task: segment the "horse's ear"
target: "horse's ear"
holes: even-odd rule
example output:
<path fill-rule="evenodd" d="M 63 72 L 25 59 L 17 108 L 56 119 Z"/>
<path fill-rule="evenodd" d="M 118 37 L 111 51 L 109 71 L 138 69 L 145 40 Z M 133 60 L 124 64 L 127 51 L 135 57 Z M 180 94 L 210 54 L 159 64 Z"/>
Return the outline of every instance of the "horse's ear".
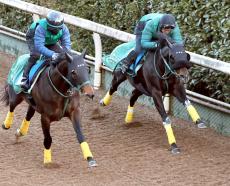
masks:
<path fill-rule="evenodd" d="M 73 57 L 67 52 L 65 54 L 68 61 L 68 62 L 72 62 L 73 61 Z"/>
<path fill-rule="evenodd" d="M 84 59 L 86 54 L 87 49 L 86 48 L 82 51 L 81 55 Z"/>
<path fill-rule="evenodd" d="M 187 55 L 187 60 L 190 61 L 190 57 L 191 59 L 190 54 L 186 53 Z"/>

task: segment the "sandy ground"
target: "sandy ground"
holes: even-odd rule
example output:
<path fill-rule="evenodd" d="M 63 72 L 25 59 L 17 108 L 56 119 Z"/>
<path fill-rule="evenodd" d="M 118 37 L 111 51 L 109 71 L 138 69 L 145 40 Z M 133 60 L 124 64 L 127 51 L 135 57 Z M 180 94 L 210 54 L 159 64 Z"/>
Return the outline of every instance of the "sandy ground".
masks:
<path fill-rule="evenodd" d="M 53 162 L 57 165 L 52 168 L 45 168 L 43 165 L 43 136 L 40 124 L 40 118 L 39 114 L 35 114 L 31 121 L 31 127 L 28 135 L 20 139 L 20 143 L 15 143 L 15 132 L 25 115 L 27 108 L 27 104 L 23 103 L 16 108 L 13 126 L 10 130 L 6 130 L 0 129 L 0 186 L 23 185 L 55 185 L 104 186 L 125 186 L 129 185 L 142 186 L 142 185 L 171 186 L 200 185 L 211 186 L 230 185 L 230 170 L 229 166 L 230 154 L 230 146 L 229 137 L 221 136 L 211 129 L 198 129 L 190 122 L 171 117 L 178 146 L 182 149 L 180 155 L 172 155 L 168 150 L 169 147 L 164 129 L 159 114 L 152 108 L 146 107 L 140 104 L 135 105 L 135 115 L 134 122 L 127 127 L 124 122 L 128 100 L 114 95 L 111 105 L 104 107 L 99 107 L 98 102 L 105 92 L 101 91 L 97 91 L 94 101 L 88 101 L 82 97 L 81 100 L 83 131 L 90 146 L 92 152 L 98 164 L 97 168 L 88 168 L 87 163 L 83 158 L 79 144 L 78 144 L 70 121 L 64 118 L 58 122 L 54 122 L 51 128 L 51 134 L 53 138 L 52 150 L 53 152 Z M 5 79 L 14 58 L 6 54 L 0 53 L 0 93 L 2 94 Z M 1 102 L 0 117 L 2 123 L 9 109 Z"/>

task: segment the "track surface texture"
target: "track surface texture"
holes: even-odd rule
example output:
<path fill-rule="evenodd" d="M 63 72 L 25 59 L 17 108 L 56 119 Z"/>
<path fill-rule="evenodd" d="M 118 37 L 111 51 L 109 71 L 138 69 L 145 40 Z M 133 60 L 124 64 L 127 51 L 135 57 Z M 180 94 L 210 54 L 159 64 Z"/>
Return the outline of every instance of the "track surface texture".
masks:
<path fill-rule="evenodd" d="M 170 153 L 165 131 L 162 125 L 161 119 L 158 113 L 152 108 L 144 106 L 140 104 L 136 104 L 135 109 L 134 122 L 126 127 L 124 119 L 129 101 L 114 94 L 111 105 L 104 107 L 99 107 L 99 101 L 106 92 L 100 91 L 96 91 L 96 95 L 93 101 L 88 100 L 83 97 L 81 98 L 82 122 L 83 131 L 93 154 L 98 164 L 96 168 L 88 168 L 88 164 L 83 158 L 80 146 L 77 142 L 74 131 L 70 122 L 65 118 L 58 122 L 54 122 L 51 126 L 51 136 L 53 137 L 52 150 L 52 157 L 55 166 L 48 168 L 43 166 L 43 136 L 40 121 L 40 115 L 36 113 L 32 120 L 28 135 L 21 138 L 19 142 L 15 143 L 15 133 L 25 115 L 28 105 L 24 102 L 16 108 L 14 122 L 12 128 L 9 130 L 0 129 L 0 186 L 42 185 L 89 186 L 182 186 L 189 185 L 204 186 L 211 186 L 230 185 L 230 162 L 230 146 L 229 137 L 225 137 L 218 134 L 213 129 L 199 129 L 191 122 L 171 117 L 174 131 L 178 145 L 181 149 L 181 153 L 177 155 L 173 155 Z M 0 89 L 2 94 L 5 81 L 9 69 L 15 58 L 11 56 L 0 52 Z M 9 108 L 5 107 L 1 102 L 0 117 L 2 124 Z"/>

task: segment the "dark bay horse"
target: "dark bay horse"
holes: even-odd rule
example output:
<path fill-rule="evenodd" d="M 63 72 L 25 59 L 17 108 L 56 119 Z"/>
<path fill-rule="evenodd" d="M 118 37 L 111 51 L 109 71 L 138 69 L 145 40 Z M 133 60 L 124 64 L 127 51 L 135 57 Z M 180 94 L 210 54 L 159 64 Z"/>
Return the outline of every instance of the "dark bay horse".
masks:
<path fill-rule="evenodd" d="M 54 121 L 58 121 L 63 117 L 68 117 L 72 123 L 82 150 L 84 158 L 87 160 L 90 167 L 96 166 L 96 161 L 94 160 L 88 144 L 85 140 L 85 138 L 82 132 L 80 120 L 80 92 L 88 97 L 93 98 L 94 94 L 94 90 L 90 84 L 89 77 L 88 67 L 84 61 L 85 51 L 80 55 L 75 55 L 67 53 L 63 53 L 56 62 L 49 66 L 41 73 L 39 78 L 31 91 L 32 100 L 24 93 L 16 94 L 12 86 L 8 84 L 5 87 L 5 92 L 2 99 L 10 107 L 3 125 L 1 126 L 5 129 L 9 129 L 12 125 L 14 113 L 14 110 L 24 99 L 29 105 L 26 116 L 16 134 L 17 138 L 18 138 L 27 134 L 31 119 L 36 111 L 41 114 L 41 124 L 44 136 L 44 164 L 47 165 L 52 163 L 51 156 L 51 148 L 52 138 L 50 134 L 50 124 Z"/>
<path fill-rule="evenodd" d="M 180 153 L 180 149 L 177 147 L 176 142 L 171 125 L 171 122 L 166 112 L 163 104 L 162 97 L 167 93 L 174 96 L 182 103 L 183 103 L 192 119 L 198 126 L 200 128 L 206 128 L 205 124 L 200 118 L 196 110 L 190 102 L 186 96 L 186 92 L 184 86 L 185 81 L 188 75 L 188 69 L 190 66 L 189 59 L 190 61 L 190 55 L 185 52 L 184 44 L 173 44 L 167 36 L 163 36 L 159 41 L 159 45 L 155 51 L 149 50 L 146 55 L 142 68 L 137 72 L 137 76 L 133 77 L 125 75 L 118 70 L 113 71 L 113 77 L 110 88 L 104 98 L 100 100 L 100 104 L 104 106 L 108 105 L 112 99 L 112 95 L 117 89 L 120 84 L 127 79 L 128 79 L 134 88 L 130 99 L 130 103 L 128 107 L 126 116 L 125 121 L 127 123 L 131 123 L 133 119 L 133 115 L 134 105 L 139 96 L 143 94 L 152 97 L 155 105 L 163 121 L 163 125 L 166 131 L 172 154 Z"/>

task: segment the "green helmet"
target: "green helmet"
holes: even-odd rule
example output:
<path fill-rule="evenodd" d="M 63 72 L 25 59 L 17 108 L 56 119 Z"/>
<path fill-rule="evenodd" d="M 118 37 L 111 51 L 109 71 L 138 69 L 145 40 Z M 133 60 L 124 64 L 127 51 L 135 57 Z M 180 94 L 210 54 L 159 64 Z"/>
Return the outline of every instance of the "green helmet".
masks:
<path fill-rule="evenodd" d="M 53 34 L 55 35 L 63 28 L 64 20 L 63 16 L 61 15 L 62 14 L 56 11 L 50 11 L 47 15 L 46 19 L 47 23 L 47 27 L 48 31 L 49 31 Z"/>

